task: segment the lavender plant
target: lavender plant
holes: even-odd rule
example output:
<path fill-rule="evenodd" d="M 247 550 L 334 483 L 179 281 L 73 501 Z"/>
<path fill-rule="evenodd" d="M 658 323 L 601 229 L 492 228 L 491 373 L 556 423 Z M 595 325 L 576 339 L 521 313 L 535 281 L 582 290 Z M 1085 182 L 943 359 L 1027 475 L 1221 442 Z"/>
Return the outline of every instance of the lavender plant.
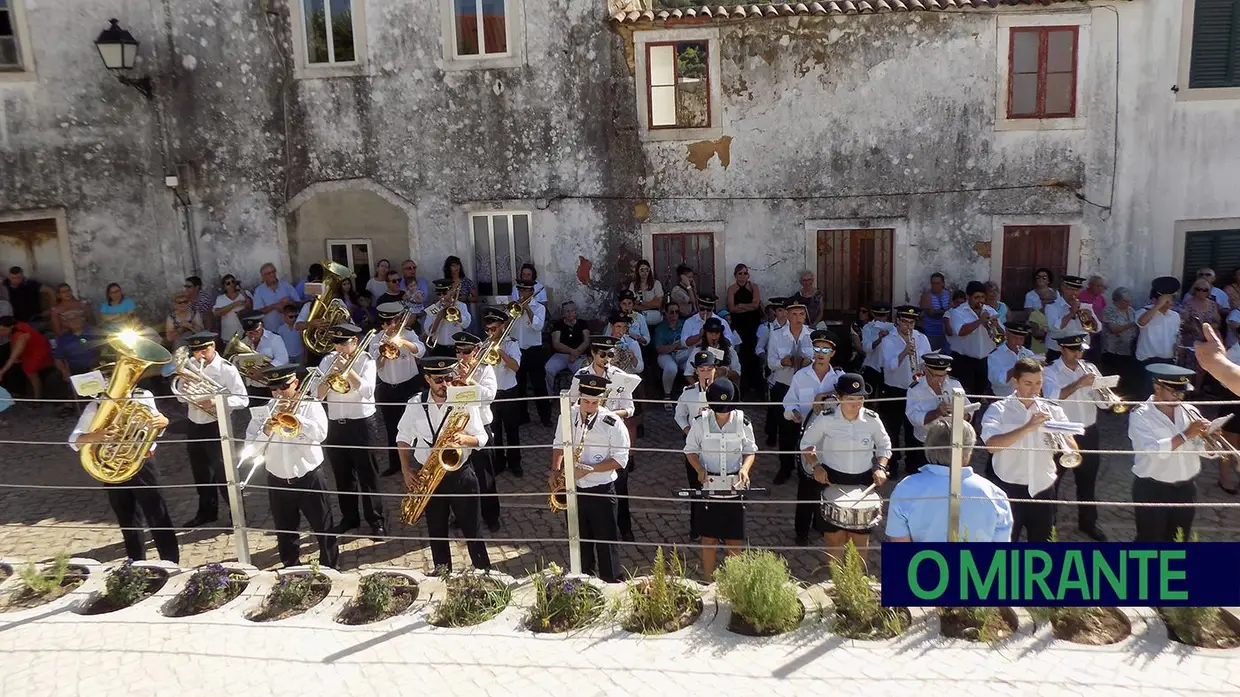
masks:
<path fill-rule="evenodd" d="M 179 614 L 183 616 L 198 614 L 221 606 L 239 595 L 244 588 L 246 579 L 244 574 L 228 570 L 219 563 L 210 563 L 195 572 L 187 582 L 179 597 Z"/>
<path fill-rule="evenodd" d="M 598 589 L 583 580 L 569 577 L 557 564 L 551 563 L 543 573 L 534 575 L 535 601 L 527 619 L 527 627 L 534 632 L 561 632 L 583 628 L 598 618 L 604 608 L 604 600 Z"/>

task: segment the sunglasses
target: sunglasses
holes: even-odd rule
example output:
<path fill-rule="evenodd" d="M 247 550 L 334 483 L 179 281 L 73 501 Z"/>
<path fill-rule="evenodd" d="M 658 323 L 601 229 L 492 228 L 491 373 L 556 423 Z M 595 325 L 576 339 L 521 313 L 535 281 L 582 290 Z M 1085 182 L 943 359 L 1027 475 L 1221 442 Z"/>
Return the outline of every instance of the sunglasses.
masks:
<path fill-rule="evenodd" d="M 235 285 L 236 282 L 232 280 L 225 280 L 222 285 L 229 286 Z"/>
<path fill-rule="evenodd" d="M 836 351 L 834 348 L 822 347 L 813 347 L 812 350 L 814 353 L 821 354 L 832 354 Z"/>
<path fill-rule="evenodd" d="M 1194 292 L 1205 293 L 1205 292 L 1209 292 L 1209 288 L 1194 288 Z"/>
<path fill-rule="evenodd" d="M 432 385 L 436 385 L 449 383 L 451 381 L 450 378 L 445 377 L 433 376 L 427 376 L 427 382 Z"/>
<path fill-rule="evenodd" d="M 746 271 L 740 271 L 735 275 L 740 276 L 748 276 L 750 272 Z"/>

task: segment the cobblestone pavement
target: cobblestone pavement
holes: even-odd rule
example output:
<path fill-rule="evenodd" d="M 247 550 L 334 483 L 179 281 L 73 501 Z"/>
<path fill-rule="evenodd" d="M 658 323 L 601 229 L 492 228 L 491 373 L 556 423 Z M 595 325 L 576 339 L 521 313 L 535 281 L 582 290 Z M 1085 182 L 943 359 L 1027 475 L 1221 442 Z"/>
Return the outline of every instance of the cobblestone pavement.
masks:
<path fill-rule="evenodd" d="M 107 562 L 123 557 L 120 537 L 104 495 L 80 467 L 76 454 L 66 446 L 25 442 L 64 442 L 75 421 L 58 415 L 54 407 L 20 403 L 1 417 L 0 441 L 23 441 L 0 443 L 0 485 L 83 486 L 78 490 L 0 488 L 0 556 L 43 559 L 62 551 Z M 496 533 L 485 532 L 497 570 L 521 577 L 547 560 L 566 564 L 568 549 L 564 514 L 552 515 L 546 507 L 548 447 L 524 450 L 526 477 L 518 479 L 506 472 L 499 477 L 500 493 L 528 495 L 503 498 L 503 527 Z M 427 536 L 424 522 L 410 528 L 397 521 L 399 497 L 386 498 L 390 538 L 381 540 L 353 537 L 343 545 L 340 567 L 346 569 L 386 564 L 429 570 L 430 556 L 426 542 L 397 538 Z M 655 544 L 689 545 L 687 502 L 633 500 L 635 544 L 623 544 L 623 564 L 634 571 L 649 564 Z M 794 573 L 805 580 L 823 580 L 825 556 L 820 546 L 795 547 L 791 504 L 767 504 L 758 499 L 749 508 L 749 544 L 783 548 Z M 682 456 L 676 452 L 639 454 L 629 490 L 632 495 L 668 497 L 685 484 Z M 225 505 L 219 528 L 180 532 L 183 567 L 236 557 Z M 185 437 L 183 410 L 167 401 L 160 402 L 174 420 L 158 453 L 164 482 L 178 486 L 192 483 L 184 445 L 170 442 Z M 1098 493 L 1104 501 L 1130 501 L 1131 455 L 1104 455 Z M 645 436 L 637 441 L 642 448 L 680 449 L 684 439 L 663 406 L 651 403 L 645 414 Z M 1199 508 L 1195 528 L 1202 540 L 1240 540 L 1240 510 L 1233 508 Z M 1133 539 L 1132 511 L 1125 507 L 1103 507 L 1099 521 L 1114 540 Z M 265 490 L 250 488 L 245 495 L 246 518 L 251 528 L 272 528 Z M 248 534 L 253 563 L 263 569 L 278 565 L 274 536 L 253 530 Z M 1129 449 L 1125 417 L 1104 414 L 1101 418 L 1102 449 Z M 176 525 L 194 515 L 195 497 L 193 488 L 174 488 L 165 493 Z M 1216 487 L 1216 465 L 1207 461 L 1198 482 L 1202 502 L 1238 502 Z M 776 455 L 760 455 L 753 474 L 757 486 L 769 486 L 777 468 Z M 1059 530 L 1062 539 L 1082 539 L 1076 530 L 1075 507 L 1060 507 Z M 535 421 L 521 428 L 523 444 L 549 444 L 553 434 Z M 770 500 L 795 499 L 795 480 L 771 489 Z M 749 408 L 762 447 L 763 408 Z M 398 476 L 382 479 L 383 491 L 396 495 L 401 491 Z M 312 538 L 304 534 L 301 547 L 306 562 L 316 556 Z M 1069 475 L 1060 491 L 1062 498 L 1074 497 L 1074 485 Z M 467 565 L 463 545 L 455 544 L 456 565 Z M 871 551 L 871 563 L 877 562 L 877 549 Z M 978 449 L 974 465 L 984 457 Z"/>

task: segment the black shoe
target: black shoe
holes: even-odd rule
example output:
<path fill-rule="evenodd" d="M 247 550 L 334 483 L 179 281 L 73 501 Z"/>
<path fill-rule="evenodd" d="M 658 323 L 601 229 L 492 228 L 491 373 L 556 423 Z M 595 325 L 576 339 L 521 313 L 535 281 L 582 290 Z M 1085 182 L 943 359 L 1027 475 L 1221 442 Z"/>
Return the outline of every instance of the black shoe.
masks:
<path fill-rule="evenodd" d="M 696 542 L 700 541 L 700 534 L 696 532 L 690 532 L 689 537 L 692 542 Z"/>
<path fill-rule="evenodd" d="M 492 522 L 486 522 L 487 529 L 491 532 L 498 532 L 501 528 L 501 522 L 497 520 Z"/>
<path fill-rule="evenodd" d="M 808 536 L 797 536 L 796 540 L 797 547 L 798 546 L 804 547 L 809 545 L 809 540 Z"/>
<path fill-rule="evenodd" d="M 1096 542 L 1107 542 L 1109 538 L 1099 526 L 1095 525 L 1091 527 L 1082 527 L 1078 528 L 1080 532 Z"/>
<path fill-rule="evenodd" d="M 510 471 L 514 477 L 521 478 L 524 476 L 523 468 L 519 465 L 516 465 L 509 468 L 509 472 Z"/>
<path fill-rule="evenodd" d="M 772 483 L 777 486 L 785 483 L 789 481 L 791 477 L 791 472 L 778 472 Z"/>
<path fill-rule="evenodd" d="M 627 532 L 621 532 L 620 537 L 623 541 L 628 542 L 634 542 L 635 538 L 632 532 L 631 531 Z"/>
<path fill-rule="evenodd" d="M 372 532 L 372 538 L 382 538 L 387 536 L 387 532 L 384 523 L 380 522 L 378 523 L 373 523 L 370 525 Z"/>
<path fill-rule="evenodd" d="M 388 477 L 396 474 L 401 472 L 401 467 L 397 466 L 392 466 L 383 471 L 381 476 Z"/>
<path fill-rule="evenodd" d="M 336 535 L 347 533 L 358 528 L 359 524 L 358 522 L 342 522 L 331 528 L 330 533 Z"/>
<path fill-rule="evenodd" d="M 211 515 L 203 513 L 199 513 L 181 526 L 184 528 L 196 528 L 201 527 L 207 524 L 216 522 L 218 519 L 218 514 L 215 515 Z"/>

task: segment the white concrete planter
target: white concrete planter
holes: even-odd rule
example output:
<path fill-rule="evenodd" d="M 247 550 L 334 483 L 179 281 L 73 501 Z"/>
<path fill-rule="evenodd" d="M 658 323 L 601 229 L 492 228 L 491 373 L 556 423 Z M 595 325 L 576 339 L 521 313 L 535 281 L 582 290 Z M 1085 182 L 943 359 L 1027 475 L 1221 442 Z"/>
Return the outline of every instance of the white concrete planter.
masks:
<path fill-rule="evenodd" d="M 252 592 L 248 596 L 248 601 L 237 608 L 242 617 L 257 625 L 291 624 L 306 619 L 312 624 L 322 624 L 314 620 L 324 617 L 323 608 L 345 594 L 347 587 L 356 587 L 349 585 L 350 578 L 333 569 L 321 567 L 317 573 L 329 579 L 331 586 L 326 596 L 318 603 L 304 612 L 281 620 L 257 621 L 250 618 L 261 611 L 274 587 L 281 577 L 292 575 L 309 575 L 313 570 L 311 566 L 304 565 L 280 570 L 259 572 L 251 581 Z"/>
<path fill-rule="evenodd" d="M 507 634 L 521 631 L 523 622 L 528 606 L 518 602 L 518 593 L 523 583 L 530 583 L 528 580 L 521 582 L 509 575 L 493 571 L 481 572 L 486 577 L 507 588 L 512 594 L 512 598 L 506 607 L 494 617 L 481 623 L 467 627 L 440 627 L 429 623 L 437 607 L 446 597 L 447 590 L 445 582 L 439 578 L 431 578 L 427 580 L 425 602 L 420 612 L 430 631 L 461 634 L 465 635 L 502 632 Z"/>
<path fill-rule="evenodd" d="M 146 615 L 150 609 L 157 608 L 161 603 L 155 600 L 165 595 L 166 589 L 183 570 L 178 565 L 160 560 L 134 562 L 133 567 L 158 570 L 166 574 L 167 578 L 163 586 L 153 594 L 128 607 L 102 614 L 87 614 L 87 610 L 105 594 L 107 579 L 121 564 L 115 564 L 107 568 L 105 572 L 99 574 L 99 583 L 92 588 L 90 595 L 84 602 L 72 609 L 84 618 L 95 620 L 120 617 L 128 618 Z M 164 597 L 162 602 L 167 602 L 168 597 Z"/>
<path fill-rule="evenodd" d="M 1159 613 L 1153 608 L 1139 608 L 1148 612 L 1146 623 L 1148 638 L 1155 643 L 1172 647 L 1176 652 L 1196 652 L 1205 655 L 1224 657 L 1234 657 L 1240 654 L 1240 646 L 1226 649 L 1199 647 L 1182 643 L 1171 638 L 1169 629 Z M 1240 633 L 1240 620 L 1232 608 L 1222 608 L 1222 620 L 1231 627 L 1233 631 Z"/>
<path fill-rule="evenodd" d="M 69 567 L 80 567 L 86 569 L 88 574 L 87 579 L 72 591 L 50 602 L 26 609 L 0 613 L 0 628 L 7 624 L 27 622 L 68 612 L 75 612 L 86 603 L 93 593 L 103 588 L 103 565 L 95 559 L 73 557 L 69 559 Z M 6 565 L 10 566 L 12 573 L 0 586 L 0 595 L 6 595 L 11 592 L 16 592 L 25 586 L 17 571 L 28 563 L 16 560 L 6 560 Z M 49 563 L 40 563 L 36 566 L 42 570 L 49 567 Z"/>
<path fill-rule="evenodd" d="M 354 574 L 344 574 L 341 585 L 341 594 L 335 596 L 330 603 L 326 600 L 318 606 L 322 611 L 321 615 L 330 617 L 332 626 L 354 629 L 362 629 L 388 631 L 400 625 L 413 624 L 419 629 L 426 625 L 423 609 L 426 604 L 428 578 L 422 573 L 416 570 L 399 568 L 369 568 Z M 374 574 L 399 575 L 411 579 L 417 588 L 417 594 L 411 605 L 402 612 L 383 620 L 362 625 L 348 625 L 338 621 L 339 616 L 357 596 L 361 579 Z"/>
<path fill-rule="evenodd" d="M 716 619 L 717 614 L 712 610 L 716 603 L 715 589 L 713 585 L 708 586 L 690 579 L 678 579 L 680 583 L 697 588 L 700 593 L 702 610 L 692 622 L 679 630 L 663 634 L 644 635 L 626 630 L 623 626 L 623 621 L 630 611 L 631 605 L 627 598 L 627 585 L 621 584 L 618 594 L 619 602 L 618 630 L 632 635 L 654 640 L 661 639 L 682 639 L 689 635 L 706 633 L 708 628 Z M 630 584 L 638 584 L 650 580 L 650 576 L 640 576 L 629 580 Z"/>
<path fill-rule="evenodd" d="M 830 595 L 834 590 L 834 582 L 828 582 L 816 585 L 821 592 L 807 592 L 807 597 L 812 597 L 817 605 L 806 608 L 815 613 L 820 602 L 821 611 L 828 629 L 840 642 L 854 644 L 899 646 L 911 640 L 922 641 L 939 636 L 937 620 L 937 610 L 933 608 L 910 607 L 905 609 L 910 613 L 911 619 L 909 627 L 902 633 L 889 639 L 880 639 L 872 640 L 847 638 L 834 632 L 834 602 Z M 872 582 L 871 587 L 878 592 L 881 585 Z"/>
<path fill-rule="evenodd" d="M 528 627 L 528 619 L 536 601 L 534 576 L 523 578 L 514 592 L 510 607 L 519 609 L 515 631 L 524 634 L 542 639 L 562 639 L 566 637 L 597 636 L 611 633 L 617 630 L 613 623 L 608 621 L 607 611 L 613 601 L 624 588 L 624 584 L 609 584 L 597 578 L 581 574 L 565 574 L 565 578 L 581 582 L 599 591 L 603 602 L 599 617 L 593 622 L 582 628 L 565 632 L 535 632 Z"/>
<path fill-rule="evenodd" d="M 1022 642 L 1027 643 L 1034 639 L 1035 631 L 1038 626 L 1025 608 L 1015 606 L 1008 608 L 1015 617 L 1016 627 L 1011 635 L 997 642 L 972 641 L 965 639 L 947 636 L 943 634 L 940 607 L 922 608 L 927 626 L 927 631 L 937 637 L 936 642 L 958 646 L 1005 647 Z"/>
<path fill-rule="evenodd" d="M 1154 640 L 1164 643 L 1170 641 L 1163 626 L 1158 628 L 1162 636 L 1151 636 L 1151 623 L 1161 624 L 1161 620 L 1153 610 L 1144 608 L 1113 608 L 1123 615 L 1129 626 L 1129 632 L 1127 636 L 1116 643 L 1104 645 L 1093 645 L 1061 640 L 1054 637 L 1051 623 L 1030 619 L 1034 624 L 1032 635 L 1035 646 L 1044 647 L 1052 645 L 1070 646 L 1076 649 L 1105 653 L 1118 652 L 1127 653 L 1140 644 Z"/>
<path fill-rule="evenodd" d="M 237 596 L 221 607 L 194 615 L 179 617 L 171 616 L 176 596 L 180 594 L 194 574 L 202 568 L 187 569 L 169 580 L 164 589 L 170 591 L 166 596 L 166 600 L 160 607 L 159 612 L 165 617 L 171 620 L 192 622 L 199 621 L 218 621 L 219 616 L 228 615 L 251 601 L 255 586 L 254 579 L 260 571 L 251 565 L 234 562 L 222 562 L 221 566 L 228 570 L 244 573 L 248 579 L 246 587 Z M 166 595 L 161 593 L 156 596 Z"/>
<path fill-rule="evenodd" d="M 821 628 L 816 616 L 818 606 L 822 601 L 812 592 L 817 586 L 804 586 L 800 584 L 792 584 L 797 590 L 797 600 L 802 609 L 802 618 L 796 627 L 780 634 L 760 637 L 747 635 L 735 632 L 729 629 L 734 613 L 733 606 L 719 595 L 715 584 L 711 584 L 710 588 L 715 596 L 715 608 L 704 608 L 704 612 L 716 615 L 710 625 L 717 634 L 728 637 L 734 637 L 738 642 L 755 643 L 775 637 L 799 633 L 807 629 L 812 631 L 816 627 Z"/>

